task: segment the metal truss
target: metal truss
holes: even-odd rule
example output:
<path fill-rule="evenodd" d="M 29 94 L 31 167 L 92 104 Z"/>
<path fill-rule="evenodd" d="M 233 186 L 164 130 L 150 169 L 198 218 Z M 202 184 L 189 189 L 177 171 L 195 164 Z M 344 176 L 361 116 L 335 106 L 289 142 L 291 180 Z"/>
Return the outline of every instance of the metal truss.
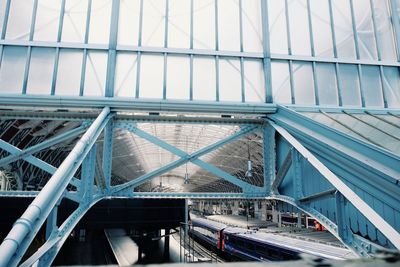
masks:
<path fill-rule="evenodd" d="M 366 199 L 356 186 L 393 207 L 398 203 L 397 169 L 398 157 L 389 154 L 367 145 L 307 119 L 295 112 L 279 106 L 277 114 L 270 115 L 261 125 L 259 120 L 250 119 L 247 124 L 245 119 L 234 121 L 242 127 L 233 134 L 190 154 L 139 128 L 137 123 L 213 123 L 211 117 L 205 120 L 185 118 L 181 122 L 179 118 L 153 117 L 118 117 L 106 107 L 89 126 L 89 117 L 81 118 L 84 124 L 75 129 L 22 150 L 10 144 L 0 140 L 0 147 L 12 154 L 0 160 L 0 165 L 8 164 L 16 160 L 22 159 L 54 175 L 40 192 L 17 191 L 0 193 L 4 197 L 35 197 L 35 199 L 15 225 L 0 247 L 0 254 L 5 256 L 0 259 L 0 266 L 16 266 L 20 260 L 42 224 L 47 219 L 46 243 L 21 266 L 29 266 L 38 263 L 38 266 L 49 266 L 69 234 L 86 212 L 98 201 L 107 197 L 118 198 L 231 199 L 279 200 L 290 204 L 318 220 L 331 232 L 357 254 L 366 257 L 382 247 L 366 238 L 361 234 L 352 230 L 348 220 L 349 216 L 363 216 L 370 221 L 369 225 L 384 235 L 391 245 L 400 249 L 400 235 L 389 218 L 385 217 L 370 204 L 375 199 Z M 125 183 L 113 186 L 111 182 L 113 151 L 114 129 L 125 129 L 180 158 L 174 161 Z M 253 185 L 230 174 L 215 166 L 199 159 L 200 157 L 255 131 L 261 131 L 263 138 L 264 181 L 262 187 Z M 188 162 L 192 163 L 241 189 L 242 193 L 216 192 L 134 192 L 136 187 Z M 85 133 L 58 169 L 31 154 L 58 143 L 75 137 L 84 131 Z M 58 202 L 64 197 L 76 202 L 80 205 L 61 226 L 56 225 Z M 96 141 L 104 129 L 101 163 L 96 155 Z M 316 181 L 324 185 L 311 193 L 305 189 L 313 186 Z M 80 179 L 73 177 L 81 163 L 82 165 Z M 214 120 L 219 123 L 235 123 L 228 119 Z M 68 184 L 75 185 L 76 191 L 66 190 Z M 368 182 L 359 177 L 368 173 Z M 305 171 L 314 177 L 318 180 L 310 180 Z M 327 210 L 335 210 L 333 217 Z M 287 143 L 282 150 L 282 140 Z M 380 186 L 382 191 L 374 187 Z"/>
<path fill-rule="evenodd" d="M 390 215 L 377 207 L 375 203 L 380 202 L 395 208 L 399 200 L 398 195 L 398 183 L 396 177 L 400 177 L 397 167 L 400 161 L 398 157 L 342 134 L 308 119 L 293 111 L 280 107 L 277 114 L 270 116 L 270 123 L 279 135 L 289 144 L 289 148 L 278 150 L 281 160 L 276 175 L 271 187 L 271 195 L 266 199 L 274 199 L 286 202 L 294 206 L 320 221 L 325 227 L 356 253 L 364 257 L 382 248 L 378 243 L 388 243 L 395 248 L 400 249 L 400 234 Z M 371 235 L 375 230 L 383 235 L 375 243 L 362 236 Z M 361 226 L 366 223 L 367 234 L 364 229 L 356 230 L 352 229 L 352 220 Z M 314 192 L 310 193 L 310 188 L 314 188 Z M 373 236 L 369 237 L 374 240 Z"/>
<path fill-rule="evenodd" d="M 74 174 L 87 155 L 110 118 L 110 110 L 107 106 L 91 125 L 66 158 L 47 183 L 20 218 L 16 222 L 10 232 L 4 240 L 0 247 L 0 253 L 2 256 L 0 259 L 0 266 L 16 266 L 19 262 L 42 225 L 58 202 L 63 195 L 66 188 L 72 179 Z M 89 193 L 93 186 L 81 182 L 81 187 L 85 189 L 82 199 L 85 200 L 85 205 L 92 205 L 91 196 Z M 71 217 L 71 222 L 67 222 L 68 227 L 72 225 L 73 220 L 78 218 L 76 215 Z M 93 171 L 87 170 L 83 172 L 85 176 L 89 177 L 94 175 L 87 175 Z M 66 237 L 65 232 L 61 236 Z M 84 169 L 89 167 L 85 167 L 86 163 Z"/>
<path fill-rule="evenodd" d="M 222 146 L 235 140 L 240 137 L 255 131 L 259 127 L 251 126 L 244 127 L 239 131 L 228 137 L 191 154 L 185 152 L 150 134 L 138 128 L 135 123 L 119 123 L 114 126 L 118 128 L 124 128 L 130 131 L 140 137 L 180 157 L 181 158 L 160 168 L 135 179 L 122 185 L 114 187 L 111 191 L 112 195 L 127 196 L 132 196 L 132 189 L 155 177 L 159 176 L 188 162 L 190 162 L 229 182 L 242 188 L 244 193 L 262 193 L 263 189 L 252 185 L 214 166 L 199 159 L 202 156 Z"/>

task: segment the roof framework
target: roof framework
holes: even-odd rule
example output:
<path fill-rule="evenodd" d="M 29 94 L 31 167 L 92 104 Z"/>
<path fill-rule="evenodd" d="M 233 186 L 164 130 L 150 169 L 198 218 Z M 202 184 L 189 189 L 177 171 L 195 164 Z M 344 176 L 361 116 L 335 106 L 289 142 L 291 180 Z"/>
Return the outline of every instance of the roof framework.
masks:
<path fill-rule="evenodd" d="M 32 0 L 22 5 L 16 0 L 6 0 L 0 7 L 1 36 L 0 41 L 0 166 L 12 179 L 1 179 L 1 191 L 0 196 L 38 196 L 18 221 L 0 247 L 0 265 L 16 266 L 46 218 L 49 230 L 46 243 L 22 265 L 28 266 L 38 261 L 49 266 L 69 233 L 91 206 L 105 197 L 151 198 L 254 199 L 278 202 L 277 208 L 285 210 L 283 202 L 314 217 L 357 254 L 367 257 L 381 247 L 400 249 L 399 224 L 399 126 L 400 89 L 399 66 L 400 28 L 397 1 L 344 1 L 340 7 L 336 1 L 287 0 L 221 1 L 212 0 L 202 4 L 198 0 L 132 1 L 115 0 L 55 1 Z M 61 225 L 56 225 L 56 202 L 64 196 L 78 203 L 80 207 Z"/>

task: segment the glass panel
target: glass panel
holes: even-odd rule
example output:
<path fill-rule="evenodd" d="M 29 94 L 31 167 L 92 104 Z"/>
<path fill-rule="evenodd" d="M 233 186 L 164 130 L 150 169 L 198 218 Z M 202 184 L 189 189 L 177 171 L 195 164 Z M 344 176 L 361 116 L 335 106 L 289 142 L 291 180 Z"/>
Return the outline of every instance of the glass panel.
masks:
<path fill-rule="evenodd" d="M 350 58 L 355 59 L 355 47 L 351 16 L 350 3 L 348 0 L 333 0 L 332 3 L 334 24 L 335 26 L 336 44 L 339 58 Z"/>
<path fill-rule="evenodd" d="M 32 48 L 27 88 L 27 94 L 45 94 L 49 95 L 51 92 L 51 88 L 54 68 L 55 48 Z"/>
<path fill-rule="evenodd" d="M 311 0 L 310 5 L 312 20 L 313 36 L 315 52 L 315 56 L 328 57 L 333 57 L 333 45 L 332 38 L 331 23 L 329 11 L 329 0 Z"/>
<path fill-rule="evenodd" d="M 92 2 L 90 18 L 89 39 L 89 43 L 108 44 L 109 40 L 110 30 L 111 16 L 111 12 L 112 0 L 96 0 Z"/>
<path fill-rule="evenodd" d="M 169 56 L 167 63 L 167 85 L 166 89 L 167 95 L 167 99 L 184 99 L 189 100 L 190 82 L 190 58 L 187 56 Z"/>
<path fill-rule="evenodd" d="M 212 57 L 195 57 L 193 61 L 193 100 L 210 100 L 215 101 L 216 97 L 216 80 L 215 63 L 215 59 Z"/>
<path fill-rule="evenodd" d="M 316 75 L 318 87 L 319 103 L 321 105 L 338 105 L 337 89 L 336 80 L 335 65 L 326 63 L 316 63 Z"/>
<path fill-rule="evenodd" d="M 4 49 L 3 54 L 0 71 L 0 91 L 3 93 L 22 93 L 22 86 L 24 75 L 25 66 L 26 60 L 27 48 L 23 47 L 5 46 Z"/>
<path fill-rule="evenodd" d="M 190 8 L 190 1 L 184 0 L 169 0 L 169 10 L 168 33 L 168 46 L 171 47 L 185 48 L 189 48 L 190 44 L 190 17 L 191 13 Z"/>
<path fill-rule="evenodd" d="M 118 43 L 124 45 L 137 45 L 138 43 L 139 26 L 140 6 L 140 0 L 122 0 L 120 3 L 119 17 L 118 36 Z"/>
<path fill-rule="evenodd" d="M 163 83 L 164 61 L 164 57 L 160 55 L 142 55 L 141 58 L 140 81 L 139 97 L 144 98 L 156 98 L 161 99 L 163 96 Z"/>
<path fill-rule="evenodd" d="M 230 0 L 226 0 L 222 1 L 218 1 L 218 23 L 219 45 L 219 50 L 240 51 L 240 29 L 239 10 L 238 1 Z"/>
<path fill-rule="evenodd" d="M 164 45 L 165 16 L 165 8 L 166 0 L 144 0 L 143 3 L 143 19 L 142 42 L 142 46 L 152 46 L 163 47 Z"/>
<path fill-rule="evenodd" d="M 135 97 L 136 86 L 137 66 L 137 54 L 133 53 L 118 53 L 117 55 L 115 79 L 114 92 L 114 96 L 123 97 Z"/>
<path fill-rule="evenodd" d="M 296 105 L 297 104 L 315 105 L 314 86 L 313 79 L 312 64 L 310 63 L 300 62 L 298 63 L 293 63 L 293 77 L 294 81 L 295 101 Z"/>
<path fill-rule="evenodd" d="M 368 107 L 383 107 L 383 100 L 381 84 L 380 80 L 379 67 L 375 66 L 362 66 L 362 82 L 365 101 L 365 105 Z"/>
<path fill-rule="evenodd" d="M 47 0 L 39 0 L 38 3 L 36 18 L 35 26 L 34 35 L 33 39 L 39 41 L 57 41 L 58 30 L 59 24 L 59 18 L 61 5 L 61 1 Z"/>
<path fill-rule="evenodd" d="M 193 24 L 194 30 L 194 47 L 202 49 L 215 49 L 215 17 L 214 0 L 194 0 L 194 20 Z"/>
<path fill-rule="evenodd" d="M 359 44 L 360 58 L 363 59 L 377 59 L 377 51 L 376 49 L 374 33 L 372 21 L 372 17 L 370 4 L 370 0 L 353 0 L 355 18 L 357 29 L 358 40 Z"/>
<path fill-rule="evenodd" d="M 291 92 L 290 85 L 289 66 L 287 61 L 272 61 L 271 65 L 272 81 L 272 86 L 274 102 L 279 103 L 287 104 L 291 103 Z"/>
<path fill-rule="evenodd" d="M 375 18 L 377 33 L 377 37 L 380 49 L 381 57 L 384 60 L 397 60 L 396 56 L 392 24 L 391 20 L 391 16 L 389 10 L 388 2 L 385 0 L 373 0 L 374 8 Z"/>
<path fill-rule="evenodd" d="M 270 42 L 271 52 L 274 53 L 284 54 L 288 54 L 287 33 L 286 28 L 285 9 L 285 5 L 284 0 L 268 0 L 268 10 L 270 38 Z"/>
<path fill-rule="evenodd" d="M 76 42 L 83 43 L 85 36 L 86 22 L 87 12 L 88 0 L 68 0 L 66 1 L 63 24 L 62 35 L 61 41 L 65 42 Z"/>
<path fill-rule="evenodd" d="M 260 60 L 246 60 L 244 62 L 245 96 L 245 102 L 258 102 L 265 103 L 265 90 L 264 75 L 263 62 Z"/>
<path fill-rule="evenodd" d="M 384 72 L 383 83 L 385 92 L 385 96 L 388 104 L 388 107 L 393 108 L 399 108 L 400 106 L 400 84 L 399 69 L 396 67 L 384 67 Z"/>
<path fill-rule="evenodd" d="M 341 90 L 342 102 L 344 106 L 361 106 L 361 102 L 359 84 L 358 71 L 356 65 L 342 64 L 339 67 Z"/>
<path fill-rule="evenodd" d="M 64 49 L 60 50 L 58 66 L 57 73 L 57 79 L 55 91 L 55 95 L 79 95 L 81 78 L 82 62 L 83 55 L 82 51 L 74 49 Z"/>
<path fill-rule="evenodd" d="M 86 67 L 85 80 L 84 91 L 83 96 L 104 96 L 105 90 L 105 84 L 107 68 L 107 52 L 92 51 L 88 52 Z"/>
<path fill-rule="evenodd" d="M 261 1 L 242 1 L 242 17 L 243 37 L 243 41 L 244 51 L 249 52 L 263 52 L 262 26 L 261 7 Z"/>
<path fill-rule="evenodd" d="M 308 16 L 306 0 L 294 0 L 289 3 L 289 16 L 290 30 L 292 53 L 294 55 L 311 55 L 310 44 L 310 37 L 308 21 Z"/>
<path fill-rule="evenodd" d="M 241 83 L 241 78 L 240 61 L 235 59 L 219 59 L 219 95 L 220 101 L 235 101 L 239 102 L 242 100 Z"/>
<path fill-rule="evenodd" d="M 28 40 L 29 38 L 31 24 L 33 7 L 33 0 L 12 0 L 11 3 L 7 26 L 6 39 L 19 39 Z"/>

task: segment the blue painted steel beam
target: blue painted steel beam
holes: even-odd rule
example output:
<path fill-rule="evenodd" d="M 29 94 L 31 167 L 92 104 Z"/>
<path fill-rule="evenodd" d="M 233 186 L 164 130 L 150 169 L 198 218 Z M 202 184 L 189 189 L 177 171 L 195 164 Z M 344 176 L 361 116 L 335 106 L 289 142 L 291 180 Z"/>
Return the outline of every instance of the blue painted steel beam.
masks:
<path fill-rule="evenodd" d="M 189 161 L 196 159 L 224 145 L 237 139 L 254 131 L 259 127 L 251 126 L 242 129 L 232 135 L 217 142 L 195 152 L 189 155 L 184 152 L 180 153 L 183 157 L 158 169 L 154 170 L 135 179 L 122 185 L 116 186 L 111 189 L 111 193 L 115 194 L 120 191 L 127 192 L 129 195 L 129 190 L 153 178 L 161 175 L 184 164 Z M 133 127 L 129 125 L 119 123 L 115 125 L 116 128 L 120 127 L 126 128 L 129 130 L 135 131 L 137 128 Z M 150 134 L 144 132 L 146 136 Z M 168 143 L 168 147 L 170 146 Z"/>
<path fill-rule="evenodd" d="M 0 105 L 10 107 L 38 108 L 42 109 L 46 107 L 67 109 L 69 108 L 90 109 L 97 109 L 106 106 L 110 107 L 114 111 L 139 111 L 144 112 L 148 111 L 161 112 L 184 112 L 185 114 L 189 111 L 194 113 L 217 114 L 259 114 L 272 113 L 276 111 L 276 105 L 262 103 L 258 104 L 240 103 L 228 103 L 200 101 L 156 100 L 142 99 L 119 97 L 96 97 L 52 96 L 22 95 L 0 94 Z"/>
<path fill-rule="evenodd" d="M 199 159 L 199 156 L 193 158 L 187 153 L 148 133 L 140 129 L 135 126 L 131 125 L 128 129 L 133 133 L 162 148 L 176 155 L 193 163 L 215 175 L 225 180 L 242 188 L 246 192 L 250 190 L 258 191 L 262 189 L 252 185 L 231 175 L 228 173 L 214 166 Z M 232 141 L 238 137 L 243 135 L 243 133 L 248 133 L 256 129 L 256 127 L 250 127 L 246 128 L 238 134 L 234 134 L 227 139 L 216 143 L 218 147 Z M 205 154 L 215 149 L 206 148 L 199 151 L 196 155 Z"/>
<path fill-rule="evenodd" d="M 54 145 L 70 139 L 74 138 L 85 131 L 89 125 L 85 123 L 85 124 L 77 128 L 61 134 L 51 138 L 41 143 L 35 145 L 26 149 L 21 151 L 21 152 L 10 155 L 0 160 L 0 167 L 2 167 L 13 162 L 17 160 L 22 159 L 28 155 L 31 155 L 50 147 Z"/>
<path fill-rule="evenodd" d="M 307 161 L 341 193 L 348 201 L 352 203 L 357 210 L 362 214 L 384 235 L 388 238 L 397 249 L 400 249 L 400 234 L 387 222 L 372 208 L 362 199 L 348 186 L 330 170 L 323 164 L 311 153 L 297 140 L 288 132 L 283 128 L 271 122 L 271 124 L 281 136 L 293 146 Z"/>
<path fill-rule="evenodd" d="M 90 150 L 110 118 L 109 114 L 110 108 L 106 106 L 97 118 L 78 142 L 42 190 L 29 206 L 20 219 L 17 220 L 9 233 L 0 246 L 0 266 L 16 266 L 19 262 L 37 233 L 43 223 L 46 219 L 57 202 L 63 194 L 65 189 L 76 171 Z"/>
<path fill-rule="evenodd" d="M 323 143 L 324 146 L 329 147 L 334 151 L 341 154 L 344 157 L 362 166 L 371 173 L 373 173 L 394 184 L 398 183 L 398 179 L 394 177 L 400 177 L 400 169 L 398 168 L 400 160 L 400 156 L 391 153 L 378 147 L 369 144 L 324 125 L 315 121 L 287 108 L 280 106 L 277 113 L 269 116 L 277 125 L 281 126 L 296 136 L 302 136 L 316 142 Z"/>
<path fill-rule="evenodd" d="M 50 174 L 54 174 L 56 172 L 57 168 L 38 158 L 31 155 L 26 155 L 23 159 L 33 165 Z M 22 152 L 22 150 L 0 139 L 0 148 L 3 149 L 12 154 L 17 154 Z M 73 178 L 70 183 L 74 186 L 79 186 L 80 182 L 77 178 Z"/>
<path fill-rule="evenodd" d="M 151 198 L 160 199 L 217 199 L 219 200 L 224 199 L 265 199 L 265 194 L 261 193 L 222 193 L 192 192 L 174 192 L 176 193 L 168 192 L 131 192 L 128 194 L 115 194 L 115 197 L 129 198 L 148 199 L 153 199 Z"/>

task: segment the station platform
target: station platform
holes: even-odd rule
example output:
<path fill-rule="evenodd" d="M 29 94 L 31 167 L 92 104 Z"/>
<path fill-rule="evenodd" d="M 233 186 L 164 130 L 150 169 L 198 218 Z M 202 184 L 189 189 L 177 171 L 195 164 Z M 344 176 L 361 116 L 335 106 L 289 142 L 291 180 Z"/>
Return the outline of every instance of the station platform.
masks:
<path fill-rule="evenodd" d="M 211 215 L 206 217 L 207 219 L 225 224 L 233 227 L 237 227 L 247 229 L 256 229 L 261 232 L 267 233 L 278 234 L 278 235 L 292 238 L 297 239 L 339 247 L 345 248 L 345 246 L 334 236 L 328 231 L 316 231 L 312 229 L 301 228 L 293 227 L 278 227 L 277 224 L 269 221 L 263 221 L 258 219 L 252 218 L 247 219 L 245 216 L 233 215 Z"/>
<path fill-rule="evenodd" d="M 235 215 L 210 215 L 205 217 L 207 218 L 207 219 L 218 222 L 223 223 L 227 225 L 246 229 L 253 229 L 258 228 L 258 229 L 271 227 L 275 226 L 276 228 L 277 224 L 269 221 L 265 221 L 253 218 L 247 218 L 243 216 Z"/>

